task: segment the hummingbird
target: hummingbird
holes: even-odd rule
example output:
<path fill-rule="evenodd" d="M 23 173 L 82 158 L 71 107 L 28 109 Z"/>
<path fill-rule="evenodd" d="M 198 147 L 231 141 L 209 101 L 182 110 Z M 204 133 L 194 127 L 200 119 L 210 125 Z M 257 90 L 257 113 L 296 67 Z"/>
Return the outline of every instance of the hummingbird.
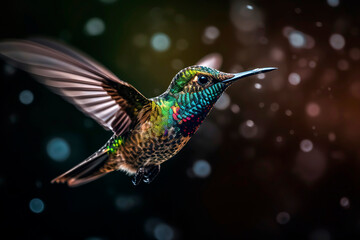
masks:
<path fill-rule="evenodd" d="M 272 67 L 260 68 L 239 73 L 226 73 L 206 66 L 196 65 L 184 68 L 175 75 L 166 91 L 160 95 L 152 98 L 147 98 L 131 85 L 117 77 L 99 63 L 82 53 L 56 41 L 45 39 L 33 39 L 29 40 L 12 40 L 0 42 L 0 56 L 4 58 L 11 64 L 31 74 L 40 82 L 71 103 L 106 129 L 113 131 L 113 136 L 97 151 L 82 162 L 51 181 L 53 183 L 66 183 L 71 187 L 79 186 L 97 179 L 113 171 L 121 170 L 133 176 L 132 182 L 135 186 L 142 182 L 151 183 L 160 172 L 160 165 L 174 156 L 185 146 L 205 119 L 221 95 L 227 88 L 238 80 L 256 74 L 268 72 L 277 69 Z"/>

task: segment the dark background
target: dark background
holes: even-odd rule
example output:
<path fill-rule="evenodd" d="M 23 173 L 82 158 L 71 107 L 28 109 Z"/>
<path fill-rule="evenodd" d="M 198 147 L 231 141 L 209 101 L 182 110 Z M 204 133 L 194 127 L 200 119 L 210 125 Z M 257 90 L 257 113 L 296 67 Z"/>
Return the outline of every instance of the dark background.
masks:
<path fill-rule="evenodd" d="M 172 159 L 162 165 L 161 173 L 152 184 L 135 187 L 131 184 L 131 178 L 120 172 L 111 174 L 97 181 L 78 188 L 50 184 L 51 179 L 72 167 L 100 148 L 112 135 L 68 103 L 39 84 L 29 75 L 0 61 L 2 128 L 2 154 L 0 164 L 0 230 L 2 237 L 33 239 L 302 239 L 319 240 L 360 238 L 360 49 L 359 7 L 355 1 L 307 1 L 179 1 L 173 2 L 104 0 L 100 1 L 3 1 L 0 12 L 1 39 L 41 36 L 56 38 L 85 52 L 102 63 L 122 79 L 130 83 L 149 98 L 165 91 L 171 79 L 181 68 L 194 64 L 205 55 L 215 52 L 220 54 L 224 60 L 221 71 L 235 72 L 258 67 L 279 67 L 277 71 L 259 77 L 252 77 L 232 86 L 222 100 L 224 109 L 214 109 L 199 131 L 184 149 Z M 54 161 L 47 153 L 50 141 L 58 137 L 68 148 L 70 155 L 62 161 Z M 157 33 L 165 33 L 170 40 L 169 49 L 159 52 L 152 48 L 151 39 Z M 96 36 L 89 35 L 86 30 L 88 20 L 95 17 L 100 19 L 106 28 Z M 194 167 L 202 159 L 211 165 L 211 173 L 204 178 L 198 176 Z M 30 90 L 34 100 L 29 104 L 24 104 L 19 100 L 23 90 Z M 205 31 L 210 26 L 215 26 L 215 33 Z M 300 76 L 300 83 L 294 85 L 294 77 Z M 60 146 L 57 153 L 61 155 L 64 149 Z"/>

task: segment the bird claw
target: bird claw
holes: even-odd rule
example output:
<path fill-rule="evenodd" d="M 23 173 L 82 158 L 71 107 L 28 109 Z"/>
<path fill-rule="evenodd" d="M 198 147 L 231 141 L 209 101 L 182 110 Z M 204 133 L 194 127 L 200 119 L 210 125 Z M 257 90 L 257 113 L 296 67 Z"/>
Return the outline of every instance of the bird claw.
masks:
<path fill-rule="evenodd" d="M 148 183 L 146 184 L 150 184 L 156 177 L 159 173 L 160 171 L 160 165 L 149 165 L 151 166 L 147 166 L 145 169 L 144 177 L 143 182 Z"/>
<path fill-rule="evenodd" d="M 132 183 L 136 186 L 140 184 L 142 180 L 145 183 L 149 184 L 150 183 L 154 180 L 159 173 L 160 171 L 160 165 L 149 165 L 145 167 L 140 167 L 137 171 L 135 175 L 132 180 Z"/>
<path fill-rule="evenodd" d="M 137 186 L 138 185 L 140 184 L 144 176 L 144 173 L 145 169 L 143 168 L 139 168 L 134 176 L 132 180 L 133 185 Z"/>

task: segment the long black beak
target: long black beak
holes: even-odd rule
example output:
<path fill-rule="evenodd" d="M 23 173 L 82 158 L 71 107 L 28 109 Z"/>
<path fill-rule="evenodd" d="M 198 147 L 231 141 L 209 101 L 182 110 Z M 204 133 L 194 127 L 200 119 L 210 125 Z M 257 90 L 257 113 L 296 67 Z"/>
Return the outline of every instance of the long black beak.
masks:
<path fill-rule="evenodd" d="M 221 82 L 227 83 L 235 81 L 239 79 L 253 75 L 254 75 L 271 71 L 278 69 L 273 67 L 272 67 L 269 67 L 265 68 L 259 68 L 243 72 L 235 74 L 234 73 L 234 77 L 227 79 Z"/>

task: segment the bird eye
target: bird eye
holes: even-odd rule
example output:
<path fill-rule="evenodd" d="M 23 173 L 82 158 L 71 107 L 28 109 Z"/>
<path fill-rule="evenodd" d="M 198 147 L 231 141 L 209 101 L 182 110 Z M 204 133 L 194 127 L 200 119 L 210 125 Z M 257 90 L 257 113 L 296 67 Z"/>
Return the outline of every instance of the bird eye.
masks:
<path fill-rule="evenodd" d="M 205 85 L 209 82 L 209 78 L 208 77 L 203 75 L 199 75 L 198 78 L 198 83 L 201 85 Z"/>

